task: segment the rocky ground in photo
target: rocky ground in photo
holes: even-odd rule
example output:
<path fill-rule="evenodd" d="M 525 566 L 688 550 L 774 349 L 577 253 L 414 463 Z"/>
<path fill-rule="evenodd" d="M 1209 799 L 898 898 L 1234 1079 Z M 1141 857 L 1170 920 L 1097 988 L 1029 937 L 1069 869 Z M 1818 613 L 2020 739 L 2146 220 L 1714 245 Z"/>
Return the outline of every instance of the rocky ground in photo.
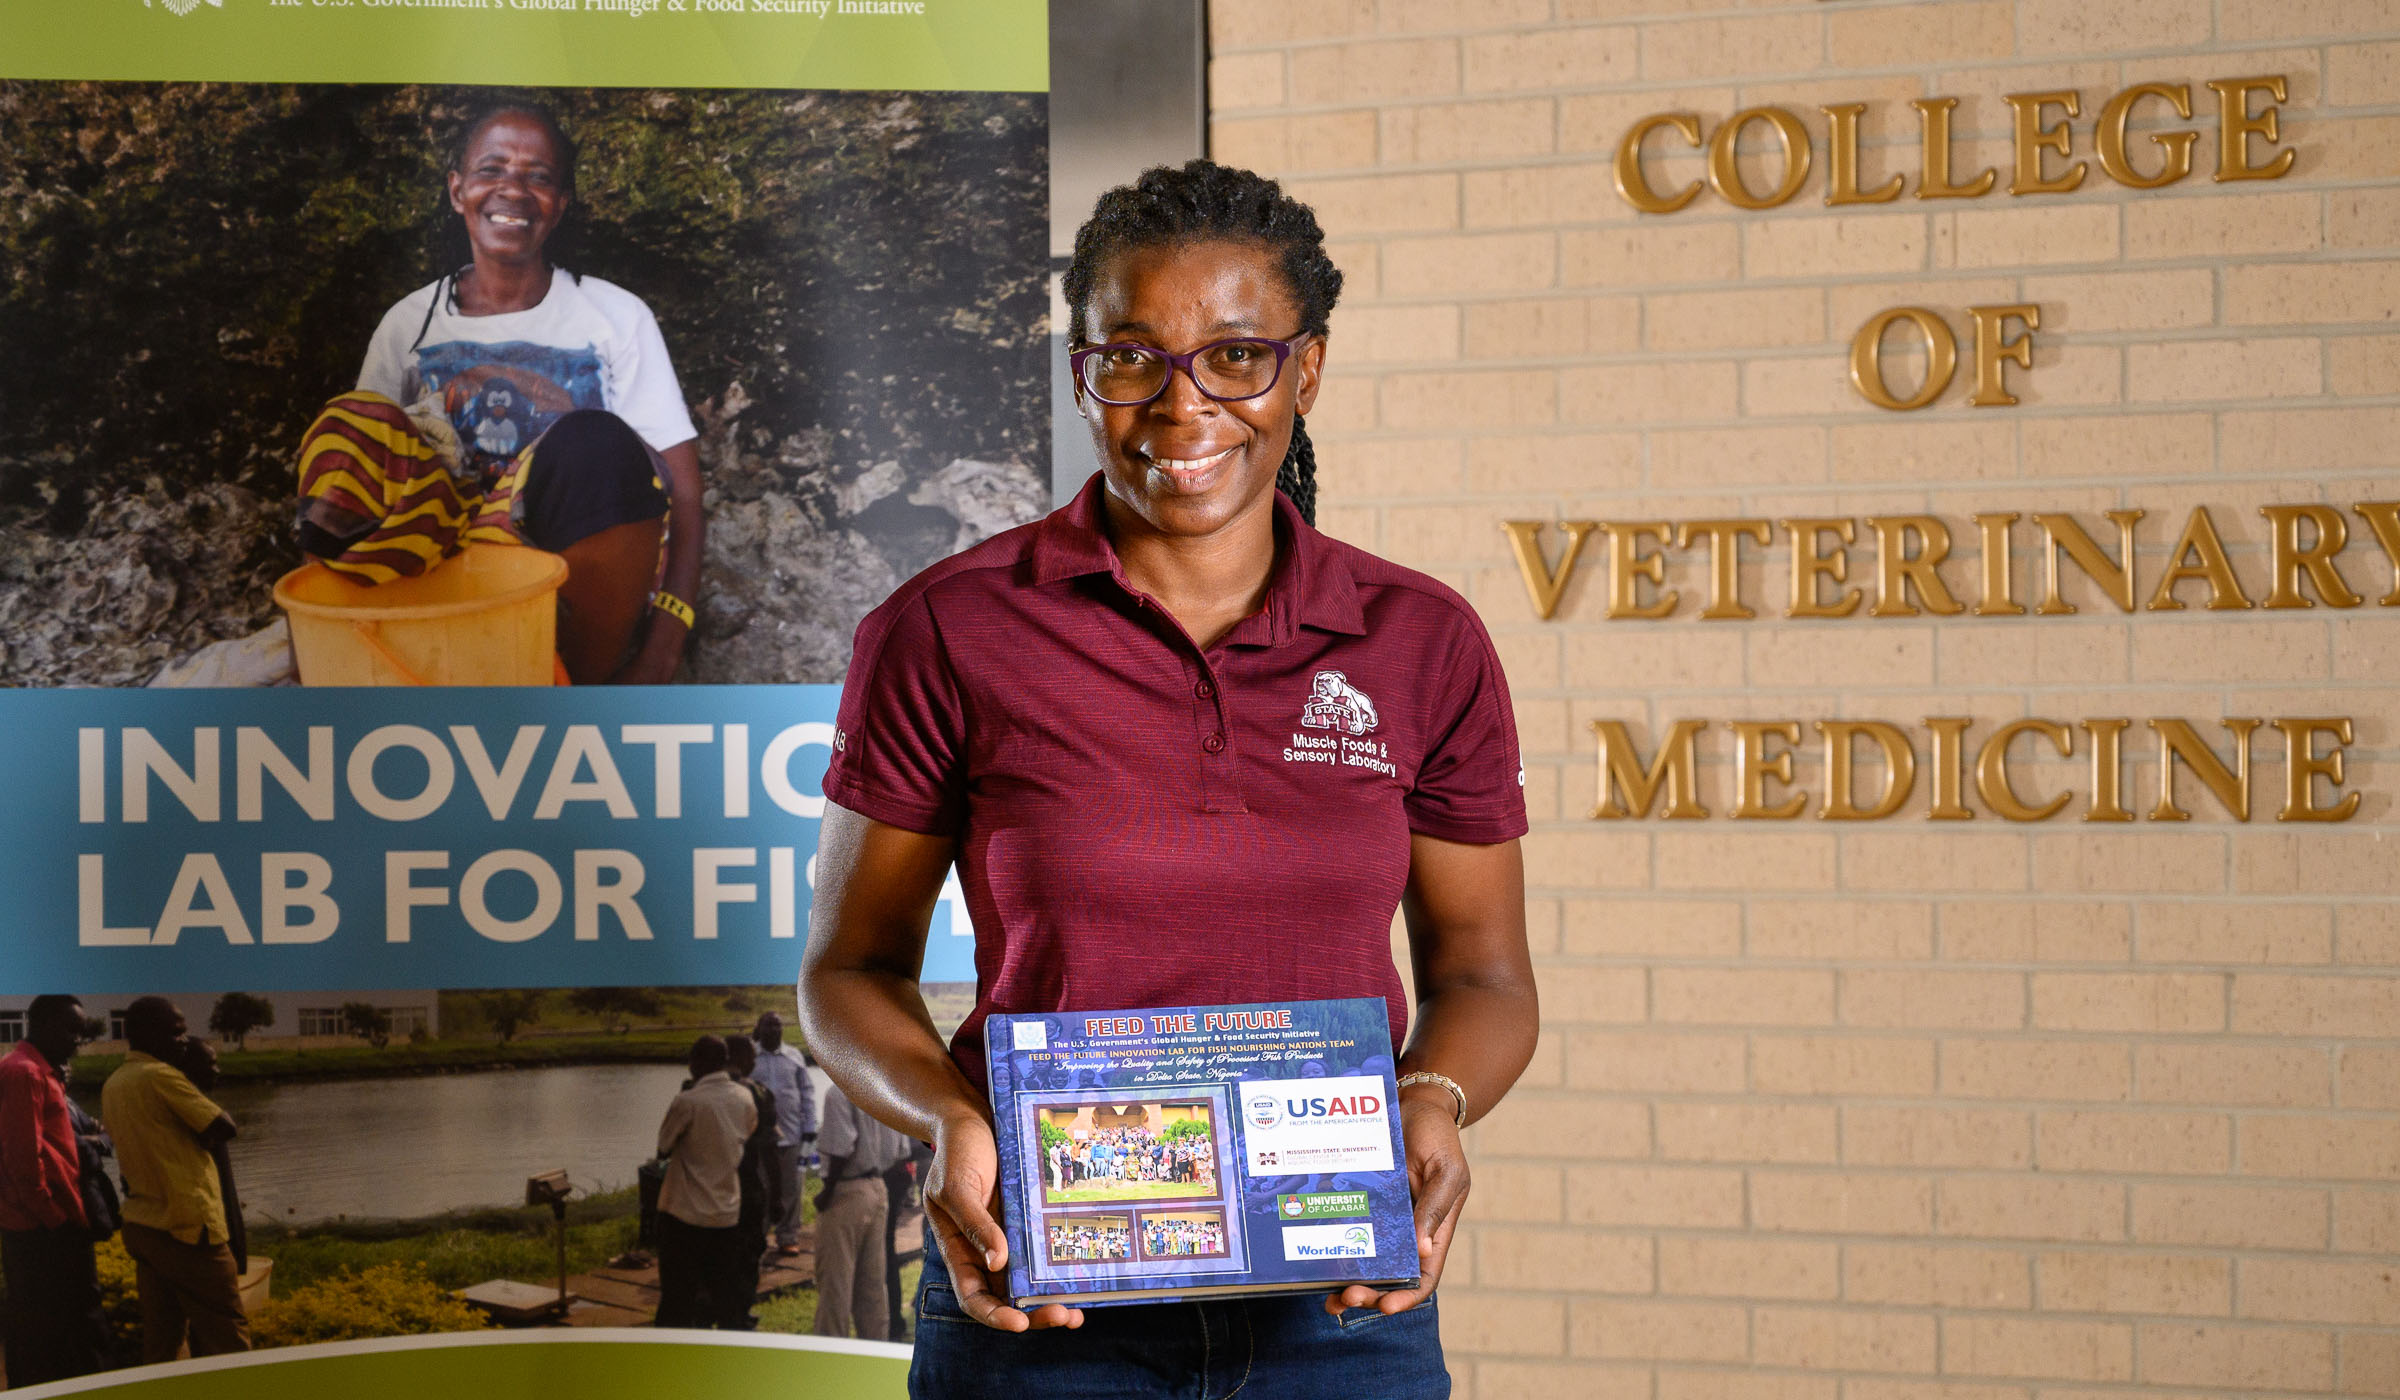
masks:
<path fill-rule="evenodd" d="M 710 537 L 687 676 L 699 682 L 834 682 L 843 672 L 855 623 L 899 581 L 953 551 L 1047 508 L 1046 103 L 1038 94 L 591 91 L 541 93 L 580 144 L 580 220 L 552 241 L 559 262 L 633 289 L 657 314 L 700 431 Z M 290 540 L 293 448 L 318 404 L 353 383 L 368 335 L 386 306 L 432 278 L 443 138 L 482 91 L 468 89 L 54 83 L 0 81 L 0 685 L 139 685 L 210 644 L 253 635 L 273 622 L 272 581 L 301 561 Z"/>

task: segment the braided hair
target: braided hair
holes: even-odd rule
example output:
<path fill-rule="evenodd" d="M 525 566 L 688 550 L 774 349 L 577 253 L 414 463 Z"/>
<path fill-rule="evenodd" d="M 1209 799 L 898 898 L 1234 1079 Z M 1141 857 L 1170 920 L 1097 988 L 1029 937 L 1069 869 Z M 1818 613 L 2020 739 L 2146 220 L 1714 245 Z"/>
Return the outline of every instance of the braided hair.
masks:
<path fill-rule="evenodd" d="M 1144 172 L 1134 183 L 1105 192 L 1078 233 L 1062 289 L 1069 312 L 1069 342 L 1082 344 L 1088 329 L 1086 308 L 1102 266 L 1116 255 L 1135 248 L 1213 240 L 1258 243 L 1273 253 L 1287 287 L 1300 309 L 1302 330 L 1323 337 L 1344 279 L 1325 251 L 1324 234 L 1311 207 L 1287 195 L 1276 180 L 1197 158 L 1178 168 L 1160 166 Z M 1296 414 L 1285 459 L 1278 469 L 1276 483 L 1312 525 L 1316 514 L 1315 457 L 1304 423 Z"/>
<path fill-rule="evenodd" d="M 484 129 L 503 116 L 520 116 L 543 127 L 559 157 L 558 179 L 566 200 L 564 216 L 543 245 L 544 256 L 553 267 L 565 266 L 575 256 L 582 222 L 575 181 L 578 147 L 545 104 L 530 99 L 504 96 L 479 102 L 465 113 L 452 132 L 445 153 L 444 174 L 464 174 L 471 146 Z M 438 276 L 445 281 L 435 304 L 446 298 L 449 310 L 457 311 L 457 276 L 473 263 L 473 251 L 464 216 L 451 206 L 446 179 L 436 198 L 433 255 Z"/>

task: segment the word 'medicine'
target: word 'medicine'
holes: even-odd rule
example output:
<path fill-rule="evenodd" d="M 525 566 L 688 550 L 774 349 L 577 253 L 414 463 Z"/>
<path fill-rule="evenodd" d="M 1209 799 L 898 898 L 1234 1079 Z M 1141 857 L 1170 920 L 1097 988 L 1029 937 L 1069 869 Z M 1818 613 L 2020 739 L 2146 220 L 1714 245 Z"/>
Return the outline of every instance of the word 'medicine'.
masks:
<path fill-rule="evenodd" d="M 2146 722 L 2160 744 L 2153 764 L 2157 800 L 2140 816 L 2154 822 L 2184 822 L 2194 815 L 2178 799 L 2177 771 L 2187 771 L 2236 822 L 2252 819 L 2252 735 L 2270 722 L 2286 741 L 2279 822 L 2334 823 L 2349 821 L 2359 810 L 2363 794 L 2341 792 L 2353 726 L 2348 717 L 2224 718 L 2232 746 L 2228 760 L 2186 719 L 2153 717 Z M 1974 753 L 1972 793 L 1985 811 L 2011 822 L 2045 822 L 2070 808 L 2072 793 L 2026 794 L 2011 751 L 2020 739 L 2035 749 L 2045 740 L 2060 760 L 2076 755 L 2079 732 L 2088 738 L 2089 772 L 2082 822 L 2121 823 L 2137 820 L 2124 797 L 2125 735 L 2135 722 L 2112 716 L 2068 722 L 2020 717 L 1986 731 Z M 1869 821 L 1897 816 L 1909 802 L 1920 774 L 1920 738 L 1897 725 L 1875 720 L 1819 720 L 1812 725 L 1823 741 L 1823 790 L 1815 815 L 1826 820 Z M 1595 720 L 1590 726 L 1598 741 L 1596 821 L 1646 817 L 1664 799 L 1661 817 L 1696 821 L 1712 815 L 1701 797 L 1696 739 L 1712 725 L 1704 719 L 1674 721 L 1647 764 L 1622 720 Z M 1796 783 L 1794 758 L 1802 734 L 1799 720 L 1736 720 L 1729 723 L 1735 737 L 1735 820 L 1792 820 L 1808 809 L 1811 793 L 1773 791 Z M 1922 722 L 1930 738 L 1924 818 L 1936 821 L 1973 821 L 1979 812 L 1967 799 L 1967 736 L 1974 719 L 1939 715 Z M 1868 795 L 1855 749 L 1862 739 L 1872 744 L 1881 768 L 1880 790 Z M 2319 802 L 2320 781 L 2331 801 Z"/>

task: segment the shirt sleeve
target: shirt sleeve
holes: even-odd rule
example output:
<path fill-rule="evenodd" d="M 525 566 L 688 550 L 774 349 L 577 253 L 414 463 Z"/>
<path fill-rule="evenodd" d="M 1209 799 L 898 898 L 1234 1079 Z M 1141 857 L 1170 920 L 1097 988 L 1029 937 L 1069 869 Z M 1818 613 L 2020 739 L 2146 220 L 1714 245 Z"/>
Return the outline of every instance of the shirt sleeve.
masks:
<path fill-rule="evenodd" d="M 1412 830 L 1441 840 L 1490 845 L 1520 837 L 1528 830 L 1523 793 L 1524 771 L 1506 680 L 1490 639 L 1479 621 L 1463 611 L 1459 614 L 1461 634 L 1447 653 L 1452 657 L 1429 728 L 1432 738 L 1404 804 Z"/>
<path fill-rule="evenodd" d="M 828 1158 L 850 1156 L 857 1150 L 859 1138 L 856 1111 L 838 1089 L 828 1095 L 817 1146 L 820 1156 Z"/>
<path fill-rule="evenodd" d="M 657 1144 L 657 1155 L 661 1157 L 671 1156 L 681 1141 L 692 1119 L 692 1107 L 685 1095 L 679 1094 L 670 1104 L 660 1127 Z"/>
<path fill-rule="evenodd" d="M 646 304 L 629 292 L 614 288 L 623 305 L 609 308 L 609 318 L 617 335 L 606 365 L 608 406 L 654 449 L 664 450 L 697 437 L 659 325 Z"/>
<path fill-rule="evenodd" d="M 943 640 L 924 591 L 899 594 L 860 623 L 837 721 L 834 752 L 824 783 L 825 795 L 842 806 L 887 824 L 928 835 L 953 835 L 963 819 L 966 792 L 964 705 Z"/>
<path fill-rule="evenodd" d="M 799 1135 L 805 1137 L 814 1135 L 817 1131 L 815 1096 L 811 1074 L 804 1061 L 794 1060 L 796 1090 L 799 1100 L 798 1129 Z"/>
<path fill-rule="evenodd" d="M 404 406 L 410 401 L 407 391 L 409 344 L 430 302 L 432 289 L 427 289 L 422 299 L 414 293 L 388 310 L 370 341 L 356 387 L 360 390 L 379 394 Z"/>
<path fill-rule="evenodd" d="M 202 1093 L 179 1070 L 157 1075 L 156 1082 L 159 1095 L 168 1108 L 194 1133 L 203 1131 L 224 1115 L 224 1111 Z"/>
<path fill-rule="evenodd" d="M 41 1122 L 42 1085 L 34 1075 L 19 1065 L 0 1064 L 0 1163 L 8 1166 L 31 1201 L 21 1198 L 19 1204 L 29 1206 L 40 1227 L 51 1228 L 82 1223 L 81 1204 L 72 1182 L 59 1182 L 52 1177 L 53 1154 L 45 1150 Z"/>

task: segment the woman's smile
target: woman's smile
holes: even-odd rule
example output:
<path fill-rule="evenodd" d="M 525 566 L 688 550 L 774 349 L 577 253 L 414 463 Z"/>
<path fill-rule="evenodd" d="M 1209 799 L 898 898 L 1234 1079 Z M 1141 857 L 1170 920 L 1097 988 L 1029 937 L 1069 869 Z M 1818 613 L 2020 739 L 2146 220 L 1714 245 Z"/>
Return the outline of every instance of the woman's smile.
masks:
<path fill-rule="evenodd" d="M 1229 463 L 1239 448 L 1237 444 L 1213 451 L 1188 449 L 1145 448 L 1136 450 L 1142 461 L 1173 490 L 1181 494 L 1199 494 L 1215 486 L 1222 475 L 1221 469 Z"/>

